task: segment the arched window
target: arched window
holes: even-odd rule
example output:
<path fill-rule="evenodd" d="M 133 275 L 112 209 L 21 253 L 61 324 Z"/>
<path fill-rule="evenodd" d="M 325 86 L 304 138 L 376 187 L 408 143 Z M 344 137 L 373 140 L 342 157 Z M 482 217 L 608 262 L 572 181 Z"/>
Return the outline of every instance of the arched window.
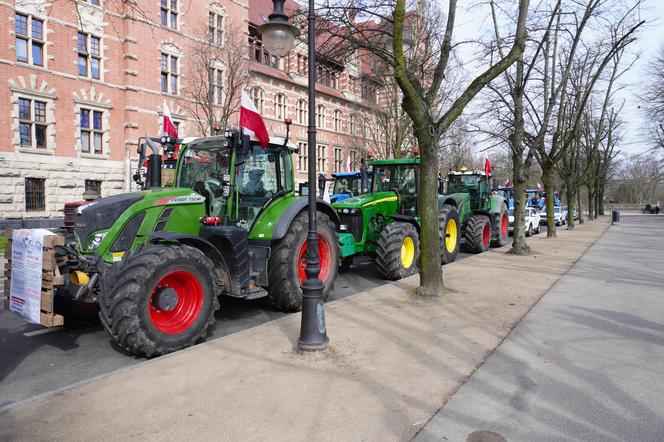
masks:
<path fill-rule="evenodd" d="M 298 100 L 297 105 L 297 110 L 296 119 L 298 124 L 306 125 L 307 123 L 308 116 L 307 109 L 307 102 L 304 100 Z"/>
<path fill-rule="evenodd" d="M 275 118 L 278 120 L 282 120 L 285 118 L 286 110 L 286 99 L 285 95 L 281 94 L 277 94 L 275 97 Z"/>
<path fill-rule="evenodd" d="M 353 136 L 356 135 L 356 118 L 354 114 L 351 114 L 349 117 L 349 134 Z"/>
<path fill-rule="evenodd" d="M 342 114 L 340 110 L 335 110 L 334 113 L 334 131 L 337 132 L 341 132 L 342 130 Z"/>
<path fill-rule="evenodd" d="M 209 42 L 217 45 L 222 46 L 224 42 L 225 11 L 218 3 L 214 3 L 210 6 L 208 20 L 208 36 Z"/>
<path fill-rule="evenodd" d="M 322 105 L 317 105 L 316 110 L 316 119 L 317 127 L 321 128 L 321 129 L 325 127 L 325 107 Z"/>
<path fill-rule="evenodd" d="M 264 110 L 264 93 L 262 89 L 258 87 L 255 87 L 251 89 L 251 94 L 250 94 L 255 106 L 260 114 L 263 114 Z"/>

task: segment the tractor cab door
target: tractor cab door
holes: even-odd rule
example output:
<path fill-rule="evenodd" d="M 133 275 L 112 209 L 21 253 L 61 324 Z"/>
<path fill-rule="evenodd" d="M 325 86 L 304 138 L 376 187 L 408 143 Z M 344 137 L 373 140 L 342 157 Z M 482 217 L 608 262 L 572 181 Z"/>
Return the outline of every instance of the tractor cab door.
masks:
<path fill-rule="evenodd" d="M 265 204 L 276 194 L 284 191 L 289 192 L 293 190 L 292 175 L 289 154 L 285 149 L 263 149 L 257 144 L 252 144 L 246 152 L 238 153 L 236 167 L 234 208 L 232 217 L 240 226 L 249 229 Z"/>
<path fill-rule="evenodd" d="M 415 167 L 409 166 L 399 167 L 399 187 L 397 192 L 399 197 L 399 206 L 398 210 L 399 214 L 417 216 L 418 186 L 418 179 Z"/>
<path fill-rule="evenodd" d="M 480 176 L 478 179 L 478 190 L 480 202 L 479 210 L 489 210 L 490 206 L 490 201 L 492 189 L 489 181 L 487 177 Z"/>

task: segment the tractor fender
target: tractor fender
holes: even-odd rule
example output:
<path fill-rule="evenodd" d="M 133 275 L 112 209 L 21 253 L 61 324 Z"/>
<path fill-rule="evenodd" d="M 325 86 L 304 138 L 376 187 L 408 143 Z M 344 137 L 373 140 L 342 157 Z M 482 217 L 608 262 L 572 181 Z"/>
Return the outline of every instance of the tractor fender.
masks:
<path fill-rule="evenodd" d="M 414 226 L 418 232 L 419 234 L 420 228 L 420 223 L 419 223 L 417 218 L 413 216 L 394 214 L 388 216 L 396 222 L 401 222 L 410 224 Z"/>
<path fill-rule="evenodd" d="M 308 198 L 300 198 L 283 211 L 275 228 L 272 235 L 272 240 L 279 240 L 285 236 L 292 222 L 298 214 L 307 209 L 308 203 Z M 339 217 L 334 208 L 327 202 L 321 199 L 316 200 L 317 210 L 322 212 L 329 216 L 338 228 L 340 222 Z"/>
<path fill-rule="evenodd" d="M 231 279 L 230 271 L 222 252 L 211 242 L 199 236 L 195 236 L 176 232 L 153 232 L 149 234 L 150 242 L 155 243 L 164 241 L 171 242 L 177 242 L 194 247 L 200 250 L 212 261 L 217 272 L 220 285 L 224 292 L 233 291 Z"/>
<path fill-rule="evenodd" d="M 446 197 L 442 198 L 439 198 L 438 201 L 439 210 L 443 208 L 444 205 L 450 205 L 458 208 L 458 204 L 456 200 L 454 198 L 450 197 Z"/>

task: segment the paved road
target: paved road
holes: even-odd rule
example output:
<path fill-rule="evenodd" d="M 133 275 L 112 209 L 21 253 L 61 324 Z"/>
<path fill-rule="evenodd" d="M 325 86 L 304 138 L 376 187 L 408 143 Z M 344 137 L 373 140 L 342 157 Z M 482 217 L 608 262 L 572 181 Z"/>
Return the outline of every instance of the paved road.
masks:
<path fill-rule="evenodd" d="M 0 407 L 107 373 L 111 371 L 142 362 L 144 359 L 128 356 L 115 346 L 99 323 L 83 326 L 46 329 L 38 325 L 29 324 L 10 312 L 3 311 L 0 302 Z M 287 315 L 276 310 L 264 299 L 248 301 L 222 297 L 220 310 L 216 315 L 216 323 L 208 339 L 213 339 L 250 328 Z M 329 299 L 333 301 L 387 283 L 376 270 L 372 260 L 365 258 L 356 258 L 354 266 L 347 272 L 341 274 Z M 458 260 L 468 258 L 468 254 L 460 253 Z M 542 226 L 542 233 L 547 229 Z M 0 283 L 0 294 L 3 289 Z"/>
<path fill-rule="evenodd" d="M 469 380 L 416 437 L 416 441 L 546 441 L 577 440 L 600 441 L 660 441 L 664 439 L 664 384 L 661 380 L 664 372 L 664 228 L 664 216 L 635 216 L 622 217 L 552 289 L 531 311 Z"/>

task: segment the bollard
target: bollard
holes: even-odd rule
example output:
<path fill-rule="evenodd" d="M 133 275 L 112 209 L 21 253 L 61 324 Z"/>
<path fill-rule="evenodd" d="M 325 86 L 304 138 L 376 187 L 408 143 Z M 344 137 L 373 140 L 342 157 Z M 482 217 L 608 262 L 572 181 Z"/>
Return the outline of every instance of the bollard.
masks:
<path fill-rule="evenodd" d="M 612 213 L 612 224 L 618 223 L 620 218 L 620 212 L 617 210 L 613 210 Z"/>

